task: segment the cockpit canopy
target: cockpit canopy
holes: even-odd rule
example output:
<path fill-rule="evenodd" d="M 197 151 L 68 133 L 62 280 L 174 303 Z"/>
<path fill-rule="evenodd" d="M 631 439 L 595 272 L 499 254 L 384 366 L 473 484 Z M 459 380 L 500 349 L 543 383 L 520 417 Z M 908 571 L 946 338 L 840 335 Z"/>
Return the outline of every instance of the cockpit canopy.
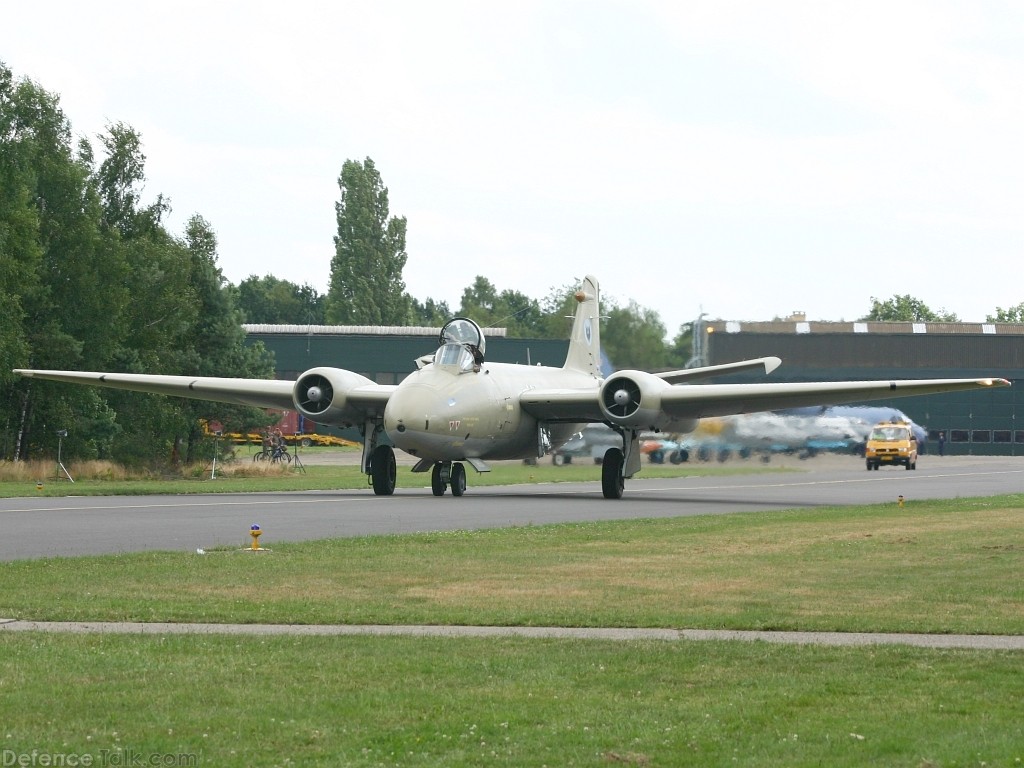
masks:
<path fill-rule="evenodd" d="M 482 331 L 476 323 L 468 318 L 457 317 L 448 321 L 441 330 L 439 341 L 442 345 L 449 343 L 459 343 L 464 344 L 477 348 L 482 355 L 485 351 L 485 339 Z"/>
<path fill-rule="evenodd" d="M 471 370 L 484 362 L 485 339 L 482 331 L 478 325 L 468 318 L 457 317 L 448 321 L 441 330 L 439 341 L 441 346 L 435 356 L 435 364 L 454 367 L 463 371 Z"/>

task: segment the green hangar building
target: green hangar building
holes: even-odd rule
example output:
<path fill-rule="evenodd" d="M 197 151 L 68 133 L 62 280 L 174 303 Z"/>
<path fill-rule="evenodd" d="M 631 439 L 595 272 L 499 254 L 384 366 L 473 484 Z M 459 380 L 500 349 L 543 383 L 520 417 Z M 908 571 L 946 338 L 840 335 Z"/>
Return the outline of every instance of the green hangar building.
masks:
<path fill-rule="evenodd" d="M 783 365 L 767 377 L 747 373 L 719 379 L 736 382 L 774 381 L 783 382 L 935 378 L 1006 378 L 1014 383 L 1010 388 L 898 398 L 883 404 L 892 405 L 929 430 L 930 442 L 937 440 L 939 432 L 946 432 L 946 453 L 1024 455 L 1024 324 L 937 323 L 809 322 L 797 316 L 789 320 L 768 322 L 699 321 L 697 331 L 697 347 L 702 363 L 712 365 L 772 355 L 782 358 Z M 398 384 L 415 369 L 417 359 L 435 353 L 440 329 L 419 327 L 245 325 L 248 341 L 261 341 L 275 356 L 278 379 L 293 379 L 315 366 L 333 366 L 355 371 L 380 384 Z M 568 340 L 508 338 L 504 328 L 483 329 L 487 340 L 487 359 L 499 362 L 561 366 L 567 353 Z"/>
<path fill-rule="evenodd" d="M 731 377 L 731 381 L 776 381 L 783 382 L 935 378 L 1007 378 L 1013 385 L 1007 388 L 897 398 L 884 404 L 895 406 L 928 430 L 929 440 L 934 443 L 941 431 L 945 433 L 947 454 L 1024 455 L 1024 324 L 873 322 L 808 322 L 797 315 L 785 321 L 739 323 L 728 321 L 701 322 L 698 331 L 704 342 L 703 355 L 709 365 L 772 355 L 782 358 L 782 365 L 767 378 L 748 375 Z"/>
<path fill-rule="evenodd" d="M 275 356 L 277 378 L 293 380 L 310 368 L 324 366 L 343 368 L 363 375 L 377 383 L 387 385 L 399 383 L 417 368 L 417 359 L 426 356 L 432 356 L 439 346 L 440 328 L 385 326 L 344 326 L 270 325 L 244 324 L 249 342 L 261 341 Z M 486 359 L 496 362 L 557 366 L 564 364 L 569 341 L 508 338 L 505 328 L 485 328 Z"/>

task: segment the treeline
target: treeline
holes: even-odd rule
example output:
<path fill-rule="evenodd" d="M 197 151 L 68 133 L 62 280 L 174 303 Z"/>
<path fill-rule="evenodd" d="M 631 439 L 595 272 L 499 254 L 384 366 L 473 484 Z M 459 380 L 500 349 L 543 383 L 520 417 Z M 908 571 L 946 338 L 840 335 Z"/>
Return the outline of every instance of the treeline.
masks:
<path fill-rule="evenodd" d="M 235 290 L 227 285 L 217 265 L 216 238 L 211 225 L 198 215 L 189 219 L 184 236 L 173 235 L 162 223 L 170 209 L 166 199 L 141 200 L 146 165 L 139 135 L 125 124 L 111 124 L 99 138 L 99 154 L 85 138 L 74 143 L 70 125 L 55 96 L 0 64 L 0 322 L 0 413 L 3 419 L 0 455 L 8 459 L 53 454 L 58 430 L 69 430 L 63 444 L 66 455 L 115 459 L 127 463 L 162 463 L 171 455 L 193 460 L 200 440 L 199 416 L 249 423 L 266 419 L 258 410 L 23 380 L 10 372 L 20 367 L 205 375 L 267 377 L 273 375 L 273 358 L 263 347 L 246 345 Z"/>
<path fill-rule="evenodd" d="M 0 63 L 0 313 L 0 458 L 18 459 L 55 454 L 58 431 L 68 430 L 62 446 L 67 457 L 111 459 L 129 464 L 161 465 L 168 460 L 195 461 L 205 443 L 199 419 L 217 419 L 234 429 L 251 430 L 271 421 L 259 410 L 203 402 L 27 380 L 12 374 L 13 368 L 41 368 L 234 377 L 273 377 L 273 356 L 259 344 L 246 344 L 243 322 L 439 325 L 453 314 L 469 315 L 483 325 L 504 325 L 512 335 L 565 338 L 575 284 L 553 289 L 544 301 L 497 288 L 481 275 L 464 290 L 461 305 L 454 312 L 443 302 L 416 300 L 406 292 L 401 272 L 405 264 L 405 219 L 389 216 L 387 190 L 371 160 L 346 162 L 339 177 L 338 228 L 327 295 L 271 276 L 251 277 L 234 286 L 225 279 L 217 263 L 217 240 L 213 226 L 198 214 L 188 220 L 183 236 L 172 233 L 165 224 L 171 203 L 161 195 L 144 201 L 145 161 L 140 134 L 121 122 L 107 126 L 96 147 L 87 139 L 74 140 L 69 120 L 59 107 L 59 98 Z M 609 302 L 603 342 L 620 367 L 661 367 L 683 364 L 688 345 L 665 345 L 665 329 L 656 313 L 631 303 L 623 308 Z"/>

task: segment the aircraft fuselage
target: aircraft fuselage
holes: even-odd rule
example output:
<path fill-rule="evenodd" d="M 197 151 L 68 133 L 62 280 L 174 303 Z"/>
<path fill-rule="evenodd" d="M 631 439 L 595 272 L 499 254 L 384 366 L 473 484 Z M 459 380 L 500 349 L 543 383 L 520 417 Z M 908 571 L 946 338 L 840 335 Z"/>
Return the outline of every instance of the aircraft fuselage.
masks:
<path fill-rule="evenodd" d="M 558 368 L 497 363 L 485 363 L 473 369 L 466 370 L 451 366 L 431 364 L 413 373 L 398 386 L 389 400 L 384 413 L 384 428 L 395 446 L 414 456 L 441 461 L 458 461 L 470 458 L 489 459 L 510 459 L 536 457 L 538 453 L 538 420 L 523 411 L 519 403 L 521 393 L 537 387 L 599 388 L 599 380 L 583 373 Z M 547 426 L 552 443 L 558 446 L 583 426 L 578 424 L 552 424 Z"/>

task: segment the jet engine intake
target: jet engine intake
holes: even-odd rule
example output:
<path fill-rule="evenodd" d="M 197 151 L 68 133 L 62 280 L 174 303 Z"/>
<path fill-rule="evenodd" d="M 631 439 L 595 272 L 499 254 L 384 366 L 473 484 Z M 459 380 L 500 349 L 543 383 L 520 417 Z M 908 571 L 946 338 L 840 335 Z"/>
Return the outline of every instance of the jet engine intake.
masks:
<path fill-rule="evenodd" d="M 650 373 L 633 370 L 615 372 L 602 386 L 600 392 L 600 407 L 603 415 L 610 425 L 627 429 L 687 433 L 695 429 L 698 419 L 670 416 L 663 411 L 663 396 L 676 386 Z"/>
<path fill-rule="evenodd" d="M 600 393 L 600 407 L 605 418 L 614 425 L 633 429 L 656 429 L 655 425 L 661 420 L 661 393 L 671 385 L 656 376 L 645 372 L 627 370 L 616 373 L 603 384 Z"/>
<path fill-rule="evenodd" d="M 304 416 L 320 423 L 335 425 L 353 424 L 361 422 L 360 413 L 346 407 L 346 393 L 354 388 L 374 384 L 371 380 L 353 372 L 336 368 L 320 367 L 306 371 L 297 379 L 293 392 L 293 401 L 297 410 Z"/>

